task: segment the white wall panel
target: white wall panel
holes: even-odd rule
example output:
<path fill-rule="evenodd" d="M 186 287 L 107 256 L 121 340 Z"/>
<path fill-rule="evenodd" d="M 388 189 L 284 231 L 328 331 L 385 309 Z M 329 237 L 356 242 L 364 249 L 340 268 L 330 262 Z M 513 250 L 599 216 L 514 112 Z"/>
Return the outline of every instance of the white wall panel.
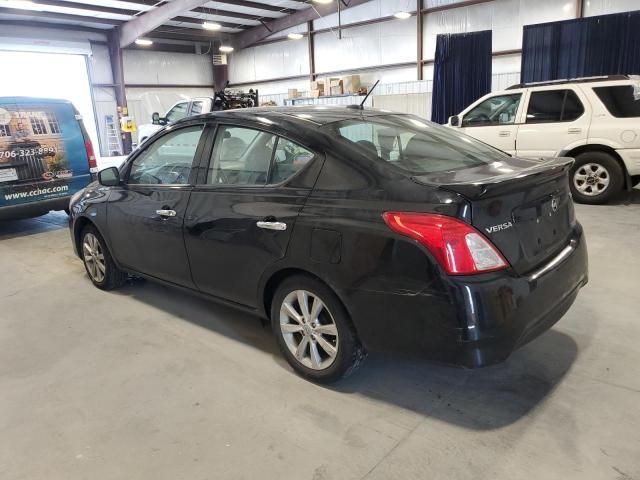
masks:
<path fill-rule="evenodd" d="M 425 20 L 424 57 L 428 60 L 435 59 L 436 35 L 447 33 L 460 33 L 487 30 L 493 30 L 493 52 L 522 48 L 522 33 L 524 25 L 570 19 L 575 17 L 575 0 L 538 0 L 534 2 L 530 0 L 496 0 L 491 2 L 427 14 Z"/>
<path fill-rule="evenodd" d="M 186 85 L 200 85 L 205 86 L 213 84 L 213 69 L 210 54 L 190 54 L 132 50 L 123 50 L 123 56 L 125 83 L 129 84 Z"/>
<path fill-rule="evenodd" d="M 398 21 L 391 21 L 343 30 L 343 39 L 338 39 L 335 32 L 328 32 L 316 35 L 315 42 L 315 59 L 317 73 L 337 71 L 380 65 L 416 61 L 416 19 L 412 18 L 402 22 Z"/>
<path fill-rule="evenodd" d="M 88 62 L 92 83 L 110 84 L 113 83 L 113 77 L 111 67 L 109 50 L 107 45 L 93 43 L 91 46 L 91 54 L 88 58 Z"/>
<path fill-rule="evenodd" d="M 229 79 L 231 83 L 242 83 L 284 77 L 309 74 L 308 44 L 306 39 L 297 41 L 283 41 L 244 49 L 228 56 L 229 72 Z"/>
<path fill-rule="evenodd" d="M 584 16 L 592 16 L 624 12 L 629 11 L 640 10 L 640 1 L 636 0 L 586 0 L 584 7 Z"/>
<path fill-rule="evenodd" d="M 416 4 L 415 0 L 375 0 L 353 7 L 346 9 L 341 12 L 341 21 L 343 25 L 389 16 L 399 11 L 415 11 Z M 338 14 L 334 13 L 313 21 L 315 30 L 329 28 L 333 28 L 338 26 Z M 407 20 L 395 20 L 401 23 Z"/>
<path fill-rule="evenodd" d="M 466 1 L 467 0 L 426 0 L 423 2 L 425 8 L 432 8 L 450 5 Z"/>

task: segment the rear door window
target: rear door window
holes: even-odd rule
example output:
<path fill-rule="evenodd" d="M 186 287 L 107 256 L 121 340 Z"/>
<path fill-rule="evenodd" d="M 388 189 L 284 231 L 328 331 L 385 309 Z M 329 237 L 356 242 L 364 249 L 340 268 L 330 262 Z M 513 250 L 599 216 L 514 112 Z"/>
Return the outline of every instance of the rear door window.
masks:
<path fill-rule="evenodd" d="M 629 118 L 640 117 L 640 96 L 633 85 L 623 85 L 619 86 L 597 87 L 592 89 L 603 103 L 611 115 L 618 118 Z"/>
<path fill-rule="evenodd" d="M 553 90 L 535 91 L 531 93 L 526 118 L 526 123 L 548 123 L 570 121 L 577 120 L 584 112 L 584 107 L 578 97 L 573 90 L 563 89 L 561 90 Z"/>

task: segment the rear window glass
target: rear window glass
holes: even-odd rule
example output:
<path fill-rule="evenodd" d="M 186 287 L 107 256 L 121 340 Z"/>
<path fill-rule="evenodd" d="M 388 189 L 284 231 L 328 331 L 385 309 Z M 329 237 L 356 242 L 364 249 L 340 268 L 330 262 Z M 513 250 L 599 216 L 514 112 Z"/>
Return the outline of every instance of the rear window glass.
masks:
<path fill-rule="evenodd" d="M 634 86 L 630 85 L 622 86 L 596 87 L 593 89 L 596 94 L 603 103 L 607 109 L 614 117 L 625 118 L 640 117 L 640 97 L 636 98 Z"/>
<path fill-rule="evenodd" d="M 584 113 L 584 108 L 580 100 L 572 90 L 545 90 L 531 93 L 526 120 L 527 123 L 540 123 L 570 121 L 577 119 Z"/>
<path fill-rule="evenodd" d="M 370 119 L 348 120 L 329 125 L 335 134 L 350 142 L 364 154 L 381 159 L 403 170 L 416 174 L 426 174 L 468 168 L 502 160 L 508 155 L 481 142 L 448 128 L 410 116 L 391 115 L 384 117 L 374 117 Z"/>

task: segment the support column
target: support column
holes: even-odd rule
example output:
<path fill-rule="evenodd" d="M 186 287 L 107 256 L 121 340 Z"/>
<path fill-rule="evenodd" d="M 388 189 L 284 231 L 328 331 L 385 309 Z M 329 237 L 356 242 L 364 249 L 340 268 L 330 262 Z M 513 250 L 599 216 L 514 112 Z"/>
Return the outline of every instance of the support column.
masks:
<path fill-rule="evenodd" d="M 313 25 L 313 21 L 307 21 L 308 43 L 309 68 L 310 76 L 310 80 L 312 83 L 315 79 L 315 49 L 314 42 Z"/>
<path fill-rule="evenodd" d="M 128 110 L 126 96 L 122 55 L 122 49 L 120 48 L 119 35 L 120 37 L 119 26 L 109 31 L 108 38 L 109 50 L 113 81 L 117 105 L 119 108 L 119 112 L 125 112 L 128 116 Z M 123 149 L 123 154 L 128 155 L 132 150 L 132 142 L 131 133 L 125 132 L 121 132 L 122 145 Z"/>
<path fill-rule="evenodd" d="M 423 80 L 423 46 L 424 24 L 424 19 L 422 11 L 422 0 L 416 0 L 417 5 L 416 9 L 417 19 L 416 21 L 417 25 L 417 80 Z"/>

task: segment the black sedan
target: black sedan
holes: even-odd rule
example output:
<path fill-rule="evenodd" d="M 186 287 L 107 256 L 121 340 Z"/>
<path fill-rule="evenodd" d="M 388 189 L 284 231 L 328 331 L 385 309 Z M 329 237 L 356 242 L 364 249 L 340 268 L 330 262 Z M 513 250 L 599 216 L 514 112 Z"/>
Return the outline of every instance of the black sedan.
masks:
<path fill-rule="evenodd" d="M 473 139 L 413 116 L 366 109 L 315 106 L 300 108 L 262 108 L 214 113 L 180 121 L 157 133 L 127 159 L 120 172 L 114 168 L 100 171 L 99 180 L 72 198 L 70 227 L 73 244 L 93 284 L 104 290 L 120 287 L 131 274 L 184 288 L 268 318 L 284 355 L 295 371 L 314 381 L 329 382 L 351 373 L 372 349 L 419 353 L 439 361 L 474 367 L 504 361 L 512 351 L 551 327 L 568 309 L 587 280 L 587 251 L 582 229 L 575 216 L 567 178 L 572 159 L 517 159 Z"/>

